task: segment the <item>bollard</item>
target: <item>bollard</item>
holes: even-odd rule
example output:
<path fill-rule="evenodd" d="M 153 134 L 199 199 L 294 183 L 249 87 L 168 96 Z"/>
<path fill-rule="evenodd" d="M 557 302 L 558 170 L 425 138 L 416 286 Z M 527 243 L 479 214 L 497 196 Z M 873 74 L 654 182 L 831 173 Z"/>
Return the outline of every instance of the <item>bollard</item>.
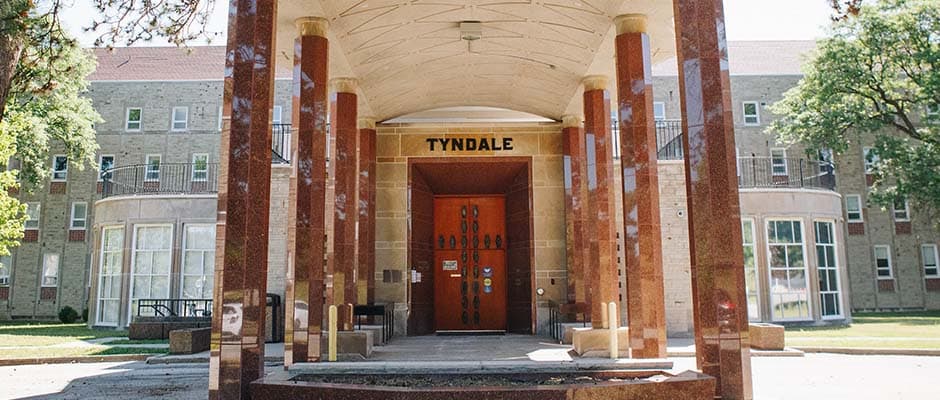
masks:
<path fill-rule="evenodd" d="M 328 361 L 334 362 L 337 361 L 337 307 L 334 305 L 330 305 L 328 312 Z"/>
<path fill-rule="evenodd" d="M 608 303 L 602 301 L 601 306 L 601 328 L 605 329 L 609 328 L 608 315 L 607 308 L 608 310 Z"/>
<path fill-rule="evenodd" d="M 610 302 L 608 305 L 609 336 L 610 354 L 612 359 L 619 359 L 618 326 L 619 326 L 618 321 L 617 306 L 616 302 Z"/>

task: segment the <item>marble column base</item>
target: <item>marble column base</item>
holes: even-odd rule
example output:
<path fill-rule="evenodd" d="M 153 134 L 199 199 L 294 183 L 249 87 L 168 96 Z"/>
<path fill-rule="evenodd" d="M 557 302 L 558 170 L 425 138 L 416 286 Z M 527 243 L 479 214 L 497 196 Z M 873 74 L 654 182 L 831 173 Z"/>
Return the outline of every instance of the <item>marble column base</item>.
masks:
<path fill-rule="evenodd" d="M 580 356 L 586 358 L 610 358 L 610 329 L 582 328 L 572 328 L 572 343 L 574 347 L 574 351 Z M 618 329 L 618 345 L 620 352 L 620 358 L 629 358 L 629 327 L 622 327 Z"/>

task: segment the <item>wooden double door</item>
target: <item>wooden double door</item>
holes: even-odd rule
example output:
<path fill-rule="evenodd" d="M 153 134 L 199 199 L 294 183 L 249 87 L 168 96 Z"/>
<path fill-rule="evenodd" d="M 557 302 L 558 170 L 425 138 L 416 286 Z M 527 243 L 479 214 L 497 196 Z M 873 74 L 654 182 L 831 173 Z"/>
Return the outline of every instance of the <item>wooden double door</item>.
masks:
<path fill-rule="evenodd" d="M 439 332 L 505 331 L 507 310 L 506 235 L 505 197 L 501 196 L 439 196 L 434 198 L 434 294 L 435 328 Z"/>

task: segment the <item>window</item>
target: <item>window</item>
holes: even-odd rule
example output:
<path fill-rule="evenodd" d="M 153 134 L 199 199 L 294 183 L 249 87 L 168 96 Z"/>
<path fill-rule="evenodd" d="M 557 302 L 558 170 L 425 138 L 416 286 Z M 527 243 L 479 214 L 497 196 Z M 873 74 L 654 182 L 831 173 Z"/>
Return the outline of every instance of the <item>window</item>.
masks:
<path fill-rule="evenodd" d="M 183 251 L 181 297 L 185 299 L 212 299 L 215 250 L 215 226 L 210 224 L 202 225 L 186 225 L 184 236 L 184 247 Z"/>
<path fill-rule="evenodd" d="M 10 276 L 12 268 L 12 256 L 8 255 L 0 256 L 0 286 L 9 286 L 10 282 Z"/>
<path fill-rule="evenodd" d="M 142 130 L 142 108 L 128 108 L 126 114 L 125 130 L 132 132 L 137 132 Z"/>
<path fill-rule="evenodd" d="M 131 268 L 131 306 L 129 312 L 136 309 L 136 300 L 152 298 L 169 298 L 171 259 L 171 253 L 173 240 L 172 233 L 172 225 L 136 225 L 135 229 Z"/>
<path fill-rule="evenodd" d="M 100 325 L 117 326 L 119 318 L 119 311 L 121 299 L 122 282 L 121 278 L 123 259 L 124 237 L 124 228 L 120 226 L 103 227 L 99 269 L 98 303 L 96 323 Z"/>
<path fill-rule="evenodd" d="M 831 164 L 834 163 L 834 159 L 832 150 L 828 148 L 824 148 L 817 151 L 818 160 L 822 162 Z"/>
<path fill-rule="evenodd" d="M 87 212 L 87 203 L 83 202 L 72 202 L 70 225 L 70 229 L 77 230 L 83 230 L 86 228 Z"/>
<path fill-rule="evenodd" d="M 272 110 L 272 124 L 281 124 L 282 122 L 282 106 L 274 106 Z"/>
<path fill-rule="evenodd" d="M 802 229 L 802 222 L 798 220 L 770 220 L 768 224 L 768 249 L 770 280 L 770 293 L 772 319 L 776 321 L 795 320 L 807 320 L 812 318 L 810 311 L 807 269 L 805 262 Z"/>
<path fill-rule="evenodd" d="M 772 174 L 775 176 L 788 176 L 788 168 L 786 154 L 786 149 L 780 148 L 773 148 L 770 150 L 771 158 Z"/>
<path fill-rule="evenodd" d="M 906 198 L 899 198 L 895 200 L 893 206 L 893 212 L 895 221 L 900 222 L 905 222 L 910 221 L 910 217 L 909 204 Z"/>
<path fill-rule="evenodd" d="M 98 181 L 110 180 L 114 174 L 110 171 L 114 166 L 114 155 L 101 155 L 99 158 L 99 172 Z"/>
<path fill-rule="evenodd" d="M 931 104 L 926 107 L 926 110 L 928 122 L 935 123 L 940 117 L 940 104 Z"/>
<path fill-rule="evenodd" d="M 58 283 L 59 254 L 53 253 L 47 253 L 43 255 L 42 277 L 41 284 L 42 287 L 56 287 Z"/>
<path fill-rule="evenodd" d="M 836 249 L 833 223 L 829 221 L 815 221 L 815 230 L 817 261 L 819 282 L 821 314 L 824 319 L 828 317 L 842 317 L 841 307 L 840 286 L 836 254 Z"/>
<path fill-rule="evenodd" d="M 754 221 L 751 219 L 742 219 L 742 230 L 743 240 L 745 281 L 746 289 L 748 313 L 749 321 L 760 321 L 759 302 L 759 296 L 757 272 L 754 230 Z"/>
<path fill-rule="evenodd" d="M 654 120 L 657 121 L 662 121 L 666 119 L 666 108 L 664 102 L 653 102 Z"/>
<path fill-rule="evenodd" d="M 890 247 L 886 245 L 874 245 L 874 252 L 876 264 L 876 270 L 878 279 L 892 279 L 892 264 L 890 252 Z"/>
<path fill-rule="evenodd" d="M 938 256 L 938 248 L 936 244 L 923 244 L 921 247 L 922 263 L 923 261 L 924 273 L 925 277 L 940 277 L 940 267 L 938 267 L 938 260 L 940 260 Z M 0 278 L 2 278 L 1 274 Z"/>
<path fill-rule="evenodd" d="M 861 203 L 861 199 L 860 195 L 855 194 L 845 195 L 845 197 L 847 218 L 848 222 L 863 222 L 863 215 Z"/>
<path fill-rule="evenodd" d="M 161 155 L 157 154 L 151 154 L 146 156 L 145 177 L 145 181 L 160 181 L 160 171 Z"/>
<path fill-rule="evenodd" d="M 39 229 L 40 225 L 41 205 L 40 203 L 33 202 L 31 203 L 27 203 L 27 220 L 25 223 L 25 229 Z"/>
<path fill-rule="evenodd" d="M 759 102 L 743 102 L 744 122 L 745 125 L 760 125 L 759 106 Z"/>
<path fill-rule="evenodd" d="M 177 106 L 179 107 L 173 107 L 172 112 L 171 131 L 184 131 L 188 129 L 188 107 Z"/>
<path fill-rule="evenodd" d="M 220 132 L 222 131 L 223 123 L 223 106 L 219 106 L 218 111 L 218 119 L 217 124 L 218 124 L 217 128 Z"/>
<path fill-rule="evenodd" d="M 52 172 L 52 181 L 66 181 L 68 173 L 68 160 L 66 156 L 62 155 L 57 155 L 53 157 Z"/>
<path fill-rule="evenodd" d="M 880 160 L 880 158 L 877 153 L 875 153 L 873 148 L 869 147 L 864 147 L 863 152 L 865 171 L 866 174 L 872 174 L 876 165 L 877 165 Z"/>
<path fill-rule="evenodd" d="M 203 182 L 207 181 L 208 177 L 208 153 L 197 153 L 192 155 L 192 181 L 197 182 Z"/>

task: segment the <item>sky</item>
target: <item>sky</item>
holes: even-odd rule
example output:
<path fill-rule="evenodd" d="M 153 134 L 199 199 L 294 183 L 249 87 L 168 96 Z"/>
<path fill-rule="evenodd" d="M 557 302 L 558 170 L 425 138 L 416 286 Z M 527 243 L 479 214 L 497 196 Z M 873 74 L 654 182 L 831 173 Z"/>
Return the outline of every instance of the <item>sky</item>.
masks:
<path fill-rule="evenodd" d="M 729 40 L 809 40 L 824 36 L 830 13 L 827 0 L 724 0 L 725 7 L 727 34 Z M 96 35 L 84 32 L 82 28 L 88 25 L 95 12 L 90 6 L 91 0 L 75 0 L 75 5 L 64 14 L 63 23 L 75 35 L 79 37 L 83 45 L 89 46 L 93 44 Z M 214 12 L 209 27 L 210 31 L 224 32 L 226 28 L 227 0 L 217 0 Z M 223 44 L 222 35 L 213 44 Z M 155 42 L 148 45 L 166 45 L 166 42 Z"/>

